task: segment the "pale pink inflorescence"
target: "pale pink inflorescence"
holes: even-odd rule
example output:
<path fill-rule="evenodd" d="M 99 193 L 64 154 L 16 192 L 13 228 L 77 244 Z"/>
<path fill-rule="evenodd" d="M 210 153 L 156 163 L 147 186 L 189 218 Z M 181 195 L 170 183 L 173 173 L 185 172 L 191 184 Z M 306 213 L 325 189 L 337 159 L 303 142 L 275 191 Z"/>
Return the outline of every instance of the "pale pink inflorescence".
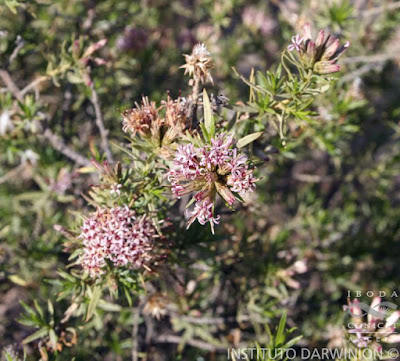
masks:
<path fill-rule="evenodd" d="M 327 74 L 334 73 L 340 70 L 340 67 L 337 62 L 341 55 L 349 48 L 350 44 L 348 41 L 341 45 L 339 39 L 323 30 L 320 31 L 315 39 L 312 36 L 311 27 L 309 23 L 306 23 L 303 28 L 303 36 L 298 34 L 292 37 L 292 43 L 288 46 L 288 50 L 291 51 L 295 50 L 302 64 L 306 69 L 310 69 L 317 74 Z"/>
<path fill-rule="evenodd" d="M 117 267 L 124 266 L 133 269 L 144 267 L 148 269 L 147 264 L 153 259 L 154 241 L 157 233 L 152 221 L 145 216 L 137 216 L 136 213 L 125 205 L 124 207 L 104 208 L 100 208 L 94 213 L 88 219 L 84 221 L 79 238 L 83 239 L 83 253 L 81 259 L 81 263 L 84 269 L 87 270 L 92 277 L 97 277 L 103 273 L 108 261 Z"/>
<path fill-rule="evenodd" d="M 253 191 L 257 180 L 253 175 L 253 171 L 248 168 L 246 155 L 239 153 L 237 148 L 234 147 L 234 141 L 232 136 L 223 133 L 211 139 L 211 144 L 200 147 L 196 147 L 192 144 L 179 145 L 172 166 L 168 174 L 168 178 L 172 185 L 172 191 L 176 197 L 180 198 L 182 196 L 189 193 L 196 192 L 194 196 L 195 202 L 194 210 L 188 214 L 191 216 L 189 222 L 189 226 L 197 219 L 199 223 L 203 225 L 209 222 L 213 230 L 213 225 L 219 223 L 220 216 L 214 216 L 214 202 L 216 191 L 220 194 L 229 205 L 233 204 L 236 198 L 233 192 L 243 195 Z"/>

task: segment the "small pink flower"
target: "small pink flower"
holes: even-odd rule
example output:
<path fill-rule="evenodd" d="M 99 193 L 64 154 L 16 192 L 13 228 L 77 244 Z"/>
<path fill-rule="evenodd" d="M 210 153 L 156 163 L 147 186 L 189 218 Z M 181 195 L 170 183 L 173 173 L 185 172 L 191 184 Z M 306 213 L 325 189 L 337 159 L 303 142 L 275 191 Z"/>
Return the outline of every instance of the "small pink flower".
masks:
<path fill-rule="evenodd" d="M 289 51 L 292 51 L 296 49 L 298 51 L 300 51 L 300 46 L 304 40 L 298 33 L 297 35 L 292 37 L 292 44 L 289 45 L 288 48 Z"/>
<path fill-rule="evenodd" d="M 202 202 L 197 202 L 194 209 L 191 213 L 191 218 L 188 223 L 188 229 L 192 223 L 197 219 L 200 224 L 205 225 L 208 221 L 214 234 L 214 224 L 219 224 L 220 214 L 214 217 L 213 212 L 214 202 L 213 204 L 212 200 L 208 197 L 201 201 Z"/>
<path fill-rule="evenodd" d="M 118 197 L 121 193 L 121 190 L 120 190 L 122 187 L 122 185 L 117 183 L 113 183 L 115 184 L 111 185 L 110 190 L 110 194 L 116 194 Z"/>

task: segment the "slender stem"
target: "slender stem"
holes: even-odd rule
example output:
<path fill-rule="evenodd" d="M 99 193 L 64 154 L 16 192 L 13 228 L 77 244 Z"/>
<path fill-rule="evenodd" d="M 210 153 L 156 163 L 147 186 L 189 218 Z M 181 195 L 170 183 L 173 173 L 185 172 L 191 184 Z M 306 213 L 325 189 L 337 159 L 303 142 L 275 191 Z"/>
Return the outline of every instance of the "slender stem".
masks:
<path fill-rule="evenodd" d="M 368 63 L 345 75 L 339 79 L 339 83 L 342 84 L 346 82 L 354 80 L 356 78 L 361 77 L 372 70 L 377 70 L 383 67 L 383 63 Z"/>
<path fill-rule="evenodd" d="M 292 73 L 291 73 L 286 64 L 285 61 L 286 53 L 285 55 L 286 50 L 282 53 L 281 58 L 281 62 L 287 74 L 292 81 L 293 78 Z"/>
<path fill-rule="evenodd" d="M 397 9 L 400 8 L 400 2 L 396 2 L 394 3 L 388 4 L 370 9 L 360 13 L 361 16 L 363 17 L 367 17 L 371 16 L 378 15 L 383 12 L 388 11 L 392 11 Z"/>
<path fill-rule="evenodd" d="M 139 306 L 135 308 L 134 309 L 132 313 L 133 317 L 132 338 L 132 350 L 131 355 L 132 361 L 138 361 L 138 338 L 139 318 L 140 308 Z"/>
<path fill-rule="evenodd" d="M 111 162 L 113 162 L 113 158 L 110 147 L 108 139 L 108 130 L 105 129 L 103 117 L 100 106 L 99 102 L 99 98 L 94 86 L 93 82 L 90 86 L 92 94 L 92 103 L 94 107 L 96 124 L 100 132 L 101 141 L 102 147 L 106 154 L 107 159 Z"/>
<path fill-rule="evenodd" d="M 10 57 L 8 62 L 8 66 L 14 61 L 21 49 L 25 46 L 25 42 L 22 38 L 22 37 L 18 35 L 16 42 L 17 45 L 13 51 Z"/>
<path fill-rule="evenodd" d="M 42 137 L 45 139 L 49 141 L 53 148 L 72 160 L 77 164 L 83 166 L 90 166 L 91 164 L 90 160 L 84 157 L 72 149 L 67 146 L 60 137 L 55 134 L 48 128 L 49 129 L 46 129 Z"/>
<path fill-rule="evenodd" d="M 23 97 L 19 89 L 16 85 L 12 79 L 10 75 L 6 70 L 0 69 L 0 77 L 9 90 L 17 100 L 21 102 L 23 101 Z"/>
<path fill-rule="evenodd" d="M 348 64 L 364 62 L 366 63 L 383 62 L 388 60 L 395 59 L 400 56 L 400 51 L 393 51 L 393 52 L 385 54 L 369 55 L 363 56 L 349 57 L 345 58 L 340 62 L 343 64 Z"/>
<path fill-rule="evenodd" d="M 205 341 L 194 339 L 184 339 L 180 336 L 174 335 L 165 334 L 167 335 L 160 335 L 160 336 L 156 338 L 155 342 L 160 343 L 165 343 L 178 344 L 185 343 L 191 346 L 212 352 L 216 351 L 217 350 L 226 350 L 226 345 L 224 346 L 219 346 L 213 345 L 208 342 L 203 342 Z"/>
<path fill-rule="evenodd" d="M 260 323 L 265 323 L 269 321 L 265 318 L 259 318 L 251 317 L 247 315 L 234 316 L 224 317 L 198 317 L 181 315 L 173 312 L 169 312 L 169 315 L 180 320 L 191 323 L 196 324 L 206 324 L 210 325 L 219 324 L 223 324 L 239 322 L 254 321 Z"/>
<path fill-rule="evenodd" d="M 24 171 L 26 167 L 26 164 L 21 164 L 4 175 L 5 176 L 0 177 L 0 184 L 4 183 L 13 178 L 14 178 Z"/>
<path fill-rule="evenodd" d="M 36 79 L 30 83 L 21 90 L 21 95 L 23 96 L 29 91 L 34 88 L 42 82 L 47 80 L 51 78 L 50 77 L 46 75 L 44 76 L 42 76 Z"/>
<path fill-rule="evenodd" d="M 192 127 L 196 127 L 197 117 L 196 119 L 198 101 L 200 86 L 200 81 L 201 80 L 196 77 L 195 76 L 194 81 L 192 95 L 192 101 L 190 105 L 188 113 L 189 117 L 192 121 Z"/>
<path fill-rule="evenodd" d="M 283 116 L 279 116 L 278 118 L 279 122 L 279 134 L 282 141 L 283 146 L 284 144 L 283 145 L 284 140 L 284 136 L 283 125 L 284 123 Z"/>

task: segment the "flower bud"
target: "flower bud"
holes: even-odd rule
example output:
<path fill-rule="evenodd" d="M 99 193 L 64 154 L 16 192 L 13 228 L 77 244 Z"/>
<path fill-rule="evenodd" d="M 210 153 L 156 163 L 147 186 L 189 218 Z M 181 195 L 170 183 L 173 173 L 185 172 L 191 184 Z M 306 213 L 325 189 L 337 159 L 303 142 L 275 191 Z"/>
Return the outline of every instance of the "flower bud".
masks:
<path fill-rule="evenodd" d="M 321 59 L 324 60 L 328 60 L 332 58 L 332 57 L 336 52 L 339 48 L 340 44 L 339 39 L 335 39 L 331 44 L 331 45 L 328 46 L 323 54 Z"/>
<path fill-rule="evenodd" d="M 325 37 L 325 32 L 322 30 L 320 30 L 316 39 L 315 45 L 318 47 L 321 47 L 323 44 Z"/>
<path fill-rule="evenodd" d="M 336 64 L 333 64 L 329 61 L 320 61 L 314 64 L 314 71 L 319 74 L 328 74 L 337 72 L 340 70 L 340 66 Z"/>
<path fill-rule="evenodd" d="M 235 196 L 233 194 L 226 185 L 221 184 L 223 183 L 217 182 L 215 184 L 217 191 L 220 195 L 229 205 L 233 205 L 235 200 Z"/>
<path fill-rule="evenodd" d="M 312 39 L 311 28 L 310 23 L 306 23 L 303 28 L 303 35 L 304 33 L 303 37 L 304 41 L 310 40 Z"/>

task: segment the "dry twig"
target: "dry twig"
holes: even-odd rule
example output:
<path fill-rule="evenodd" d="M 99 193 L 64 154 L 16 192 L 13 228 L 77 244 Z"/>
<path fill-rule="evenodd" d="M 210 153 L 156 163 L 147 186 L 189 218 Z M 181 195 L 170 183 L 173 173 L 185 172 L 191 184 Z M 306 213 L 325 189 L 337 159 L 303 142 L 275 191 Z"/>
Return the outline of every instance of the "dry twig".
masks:
<path fill-rule="evenodd" d="M 179 344 L 184 343 L 191 346 L 212 352 L 218 350 L 225 350 L 228 348 L 221 346 L 216 346 L 201 340 L 192 339 L 184 340 L 181 336 L 165 334 L 166 335 L 160 335 L 155 341 L 158 343 L 168 343 Z"/>
<path fill-rule="evenodd" d="M 92 103 L 94 107 L 95 112 L 96 124 L 100 132 L 101 141 L 102 147 L 106 154 L 107 159 L 111 162 L 113 162 L 113 157 L 110 148 L 108 138 L 108 131 L 105 129 L 103 117 L 100 106 L 99 101 L 98 95 L 94 87 L 93 82 L 90 87 L 92 92 Z"/>
<path fill-rule="evenodd" d="M 394 3 L 388 4 L 373 8 L 365 11 L 360 14 L 363 17 L 368 17 L 378 15 L 386 11 L 392 11 L 400 8 L 400 2 L 396 2 Z"/>
<path fill-rule="evenodd" d="M 91 165 L 91 164 L 90 160 L 84 157 L 66 145 L 60 137 L 55 134 L 48 128 L 43 134 L 43 138 L 49 141 L 53 148 L 63 154 L 67 157 L 72 160 L 79 165 L 83 166 L 87 166 Z"/>

